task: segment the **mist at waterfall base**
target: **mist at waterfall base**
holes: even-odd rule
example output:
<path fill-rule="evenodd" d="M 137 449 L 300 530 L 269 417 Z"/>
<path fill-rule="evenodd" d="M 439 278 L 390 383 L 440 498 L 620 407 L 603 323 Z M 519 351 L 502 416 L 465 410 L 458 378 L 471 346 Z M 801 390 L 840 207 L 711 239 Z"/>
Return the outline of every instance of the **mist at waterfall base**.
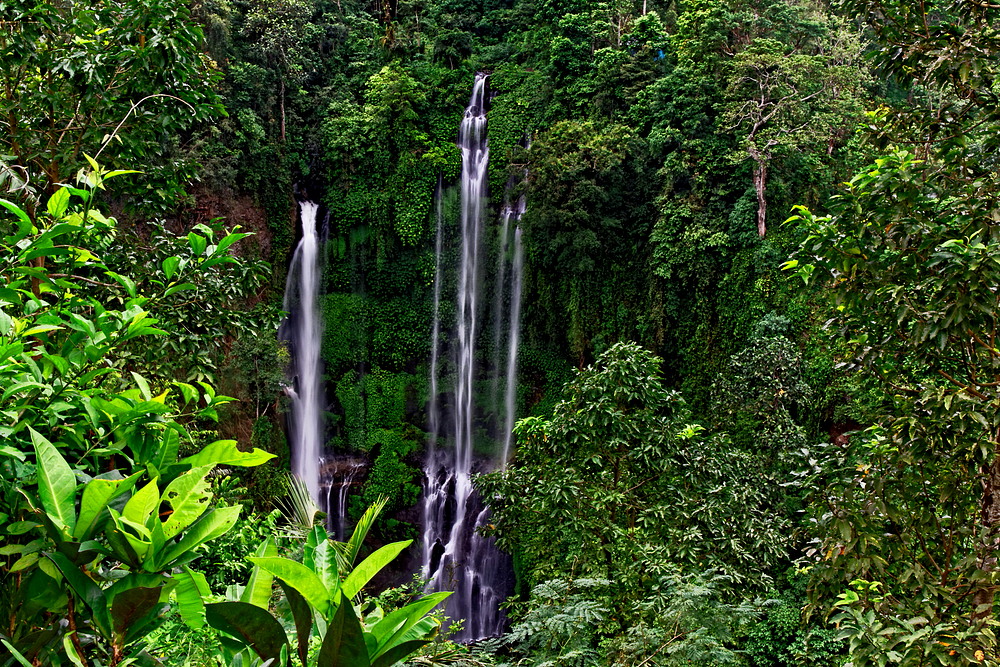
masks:
<path fill-rule="evenodd" d="M 504 207 L 498 226 L 487 229 L 487 189 L 489 150 L 487 138 L 487 76 L 479 73 L 459 131 L 459 144 L 462 154 L 456 276 L 442 257 L 450 254 L 440 187 L 438 193 L 434 301 L 428 422 L 431 435 L 425 465 L 422 554 L 422 575 L 427 581 L 427 592 L 453 590 L 446 604 L 446 615 L 464 623 L 455 640 L 468 641 L 501 634 L 507 621 L 499 605 L 512 591 L 512 570 L 509 557 L 498 550 L 492 538 L 483 538 L 476 529 L 489 523 L 489 512 L 472 486 L 473 475 L 504 466 L 511 447 L 510 432 L 514 420 L 522 255 L 518 222 L 524 207 L 523 200 Z M 442 300 L 452 297 L 441 289 L 454 277 L 455 323 L 441 321 Z M 487 261 L 488 235 L 496 233 L 496 262 Z M 492 356 L 483 350 L 492 340 Z M 486 385 L 488 396 L 476 395 Z"/>

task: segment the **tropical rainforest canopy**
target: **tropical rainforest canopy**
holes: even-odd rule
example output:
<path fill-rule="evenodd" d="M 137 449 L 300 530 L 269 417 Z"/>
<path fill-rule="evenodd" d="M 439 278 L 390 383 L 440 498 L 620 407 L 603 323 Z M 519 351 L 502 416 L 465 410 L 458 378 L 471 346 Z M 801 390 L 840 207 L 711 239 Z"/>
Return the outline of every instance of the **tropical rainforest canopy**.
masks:
<path fill-rule="evenodd" d="M 0 666 L 123 666 L 682 666 L 1000 665 L 1000 458 L 1000 4 L 981 0 L 0 0 Z"/>

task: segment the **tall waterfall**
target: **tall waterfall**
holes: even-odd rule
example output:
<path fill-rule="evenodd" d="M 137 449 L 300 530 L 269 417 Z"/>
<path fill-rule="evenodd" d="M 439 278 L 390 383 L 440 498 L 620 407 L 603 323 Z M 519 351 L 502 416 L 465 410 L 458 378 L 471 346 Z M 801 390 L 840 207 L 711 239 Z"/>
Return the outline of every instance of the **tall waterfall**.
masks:
<path fill-rule="evenodd" d="M 486 75 L 477 74 L 472 95 L 459 130 L 459 144 L 462 154 L 461 186 L 461 243 L 457 280 L 456 323 L 452 345 L 453 381 L 449 419 L 443 418 L 438 392 L 441 281 L 442 221 L 439 202 L 434 320 L 431 367 L 431 395 L 429 421 L 432 433 L 425 469 L 423 571 L 429 591 L 454 590 L 447 603 L 447 616 L 466 621 L 456 639 L 467 640 L 500 634 L 505 619 L 498 607 L 506 592 L 509 564 L 490 539 L 484 539 L 474 530 L 488 519 L 488 512 L 474 492 L 470 476 L 477 470 L 492 469 L 497 462 L 484 456 L 474 457 L 476 358 L 481 293 L 480 272 L 489 150 L 486 135 Z M 445 439 L 453 447 L 445 448 Z"/>
<path fill-rule="evenodd" d="M 292 471 L 306 486 L 312 498 L 322 510 L 326 511 L 327 499 L 321 489 L 321 473 L 324 443 L 323 409 L 325 404 L 320 353 L 323 327 L 317 299 L 321 272 L 317 226 L 318 205 L 311 202 L 300 202 L 302 237 L 294 253 L 287 280 L 283 307 L 290 315 L 285 327 L 289 330 L 285 336 L 292 344 L 295 381 L 287 391 L 291 399 Z"/>
<path fill-rule="evenodd" d="M 502 215 L 503 219 L 502 236 L 504 240 L 504 250 L 500 260 L 505 261 L 508 247 L 512 244 L 510 299 L 508 318 L 508 339 L 505 380 L 503 440 L 501 462 L 505 466 L 509 458 L 512 441 L 513 427 L 516 414 L 516 381 L 517 357 L 520 338 L 520 319 L 523 265 L 523 249 L 519 221 L 526 208 L 525 196 L 521 196 L 513 207 L 509 206 L 505 207 Z"/>

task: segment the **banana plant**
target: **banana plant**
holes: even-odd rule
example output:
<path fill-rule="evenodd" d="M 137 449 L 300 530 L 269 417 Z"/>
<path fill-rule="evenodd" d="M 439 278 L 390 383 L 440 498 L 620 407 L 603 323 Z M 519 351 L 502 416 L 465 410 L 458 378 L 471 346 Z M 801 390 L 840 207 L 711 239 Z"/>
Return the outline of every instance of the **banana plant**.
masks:
<path fill-rule="evenodd" d="M 283 666 L 287 664 L 291 646 L 283 626 L 268 610 L 273 580 L 278 580 L 290 608 L 295 632 L 297 656 L 303 667 L 389 667 L 433 640 L 440 628 L 440 620 L 427 615 L 451 593 L 447 592 L 426 595 L 399 609 L 387 613 L 378 606 L 363 615 L 355 605 L 364 586 L 413 541 L 409 540 L 385 545 L 355 565 L 364 537 L 385 502 L 380 502 L 370 507 L 347 542 L 332 541 L 323 526 L 314 526 L 305 540 L 302 562 L 279 556 L 268 539 L 249 560 L 256 565 L 250 582 L 236 600 L 205 605 L 208 624 L 223 633 L 223 644 L 230 652 L 230 657 L 250 651 L 264 664 Z M 320 651 L 311 664 L 308 652 L 309 641 L 314 634 L 321 639 Z"/>

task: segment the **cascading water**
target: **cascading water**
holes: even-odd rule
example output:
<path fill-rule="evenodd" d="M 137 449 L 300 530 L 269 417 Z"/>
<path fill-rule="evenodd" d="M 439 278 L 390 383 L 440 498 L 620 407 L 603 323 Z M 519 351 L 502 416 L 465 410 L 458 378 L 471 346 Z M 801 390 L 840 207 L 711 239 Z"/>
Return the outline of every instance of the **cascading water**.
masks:
<path fill-rule="evenodd" d="M 486 521 L 488 514 L 474 491 L 471 479 L 475 465 L 489 470 L 496 462 L 473 457 L 475 422 L 474 390 L 476 378 L 475 354 L 478 331 L 480 253 L 486 198 L 488 147 L 486 136 L 486 76 L 478 73 L 470 101 L 459 131 L 459 144 L 462 153 L 461 196 L 461 239 L 456 306 L 457 313 L 453 344 L 454 380 L 449 420 L 444 420 L 438 394 L 442 233 L 442 218 L 439 201 L 434 319 L 431 367 L 431 394 L 429 422 L 432 433 L 425 470 L 423 569 L 428 591 L 452 590 L 445 613 L 453 619 L 462 619 L 466 622 L 456 639 L 469 640 L 499 634 L 505 620 L 498 606 L 505 596 L 509 564 L 492 540 L 481 537 L 475 529 Z M 443 449 L 444 435 L 454 445 L 452 450 Z"/>
<path fill-rule="evenodd" d="M 508 344 L 505 380 L 504 422 L 501 464 L 505 466 L 509 458 L 512 441 L 513 429 L 516 412 L 516 381 L 517 357 L 520 338 L 520 319 L 523 266 L 523 251 L 519 221 L 526 208 L 526 200 L 522 194 L 513 208 L 505 207 L 504 214 L 504 239 L 513 220 L 511 274 L 510 301 L 508 320 Z"/>
<path fill-rule="evenodd" d="M 343 541 L 347 538 L 347 500 L 352 487 L 368 465 L 365 460 L 354 457 L 341 457 L 329 462 L 331 484 L 328 495 L 329 501 L 329 518 L 328 522 L 336 540 Z"/>
<path fill-rule="evenodd" d="M 321 271 L 317 227 L 318 204 L 305 201 L 300 203 L 302 237 L 294 253 L 287 280 L 283 307 L 291 315 L 286 323 L 287 333 L 284 337 L 292 341 L 294 384 L 286 390 L 291 399 L 292 471 L 306 486 L 313 500 L 325 511 L 327 504 L 320 487 L 324 439 L 323 409 L 325 404 L 320 353 L 323 327 L 317 301 Z"/>

